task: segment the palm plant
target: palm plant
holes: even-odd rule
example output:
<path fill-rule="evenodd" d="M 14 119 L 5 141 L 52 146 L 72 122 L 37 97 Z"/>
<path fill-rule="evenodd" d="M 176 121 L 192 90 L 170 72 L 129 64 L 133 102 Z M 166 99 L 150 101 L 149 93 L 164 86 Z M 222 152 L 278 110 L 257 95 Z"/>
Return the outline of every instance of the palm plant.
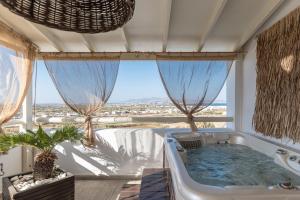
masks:
<path fill-rule="evenodd" d="M 33 175 L 35 180 L 39 180 L 48 178 L 52 177 L 54 169 L 54 163 L 57 158 L 56 153 L 52 151 L 56 145 L 65 141 L 68 140 L 72 142 L 82 139 L 82 134 L 78 132 L 77 128 L 73 126 L 64 126 L 63 128 L 59 129 L 53 134 L 48 134 L 43 130 L 41 126 L 39 126 L 38 130 L 35 132 L 29 130 L 23 134 L 0 135 L 0 152 L 6 152 L 10 149 L 19 146 L 29 146 L 34 147 L 38 149 L 40 153 L 35 156 L 33 170 Z"/>

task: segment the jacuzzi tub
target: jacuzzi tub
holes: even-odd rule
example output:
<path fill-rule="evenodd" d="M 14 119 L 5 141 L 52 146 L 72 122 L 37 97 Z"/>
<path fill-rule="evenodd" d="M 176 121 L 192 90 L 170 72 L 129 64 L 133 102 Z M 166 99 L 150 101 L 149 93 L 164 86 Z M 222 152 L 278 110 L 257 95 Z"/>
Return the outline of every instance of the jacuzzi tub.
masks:
<path fill-rule="evenodd" d="M 298 189 L 290 190 L 284 189 L 278 186 L 263 186 L 259 185 L 249 186 L 238 186 L 238 185 L 222 187 L 202 184 L 192 179 L 187 170 L 184 163 L 184 157 L 180 151 L 178 151 L 179 142 L 175 139 L 174 135 L 178 136 L 183 134 L 173 133 L 166 134 L 165 140 L 166 154 L 169 166 L 171 170 L 173 187 L 174 189 L 176 200 L 296 200 L 300 200 L 300 190 Z M 226 143 L 245 145 L 253 149 L 253 143 L 247 141 L 244 135 L 233 133 L 201 133 L 204 135 L 206 142 L 210 143 L 219 142 L 219 141 L 223 142 L 226 137 Z M 300 175 L 298 160 L 297 162 L 290 163 L 290 157 L 296 155 L 297 159 L 300 159 L 300 156 L 285 150 L 282 152 L 276 152 L 277 148 L 275 149 L 270 143 L 270 148 L 266 147 L 267 143 L 262 145 L 274 153 L 268 152 L 269 156 L 272 155 L 276 163 L 298 175 Z M 260 151 L 264 153 L 264 150 Z"/>

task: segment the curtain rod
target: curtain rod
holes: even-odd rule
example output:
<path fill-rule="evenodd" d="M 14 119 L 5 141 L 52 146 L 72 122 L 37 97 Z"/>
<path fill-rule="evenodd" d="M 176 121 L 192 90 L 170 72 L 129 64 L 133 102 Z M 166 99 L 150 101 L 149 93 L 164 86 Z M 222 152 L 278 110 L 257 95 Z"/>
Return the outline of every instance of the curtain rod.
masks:
<path fill-rule="evenodd" d="M 39 52 L 37 59 L 59 60 L 76 59 L 114 59 L 119 58 L 122 60 L 155 60 L 159 59 L 178 60 L 238 60 L 245 54 L 242 52 L 90 52 L 50 52 Z"/>

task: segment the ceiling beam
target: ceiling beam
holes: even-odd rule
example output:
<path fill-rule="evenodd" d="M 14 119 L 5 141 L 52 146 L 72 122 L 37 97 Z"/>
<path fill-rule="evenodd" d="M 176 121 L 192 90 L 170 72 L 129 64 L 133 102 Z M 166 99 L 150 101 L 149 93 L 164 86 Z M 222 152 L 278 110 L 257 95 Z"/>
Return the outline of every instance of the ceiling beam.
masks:
<path fill-rule="evenodd" d="M 126 51 L 130 51 L 130 48 L 127 34 L 125 28 L 126 27 L 122 27 L 121 29 L 120 27 L 121 35 L 121 36 L 124 42 L 125 49 Z"/>
<path fill-rule="evenodd" d="M 14 27 L 10 22 L 6 20 L 1 16 L 0 17 L 0 23 L 1 29 L 3 28 L 5 32 L 7 31 L 11 33 L 14 36 L 18 38 L 16 39 L 22 40 L 24 43 L 33 45 L 36 49 L 37 50 L 39 50 L 39 47 L 34 43 L 19 29 Z M 15 48 L 15 45 L 12 45 L 12 48 Z M 9 46 L 10 46 L 10 44 L 6 44 Z"/>
<path fill-rule="evenodd" d="M 56 36 L 55 36 L 47 30 L 47 28 L 41 25 L 36 24 L 31 22 L 27 20 L 24 20 L 27 24 L 35 30 L 39 32 L 39 33 L 44 36 L 43 37 L 47 39 L 50 44 L 59 52 L 63 52 L 64 51 L 63 46 L 63 45 L 58 42 Z"/>
<path fill-rule="evenodd" d="M 165 16 L 163 18 L 163 28 L 162 45 L 162 51 L 166 53 L 168 40 L 169 33 L 170 23 L 172 11 L 172 8 L 173 0 L 166 0 L 162 2 L 166 3 L 165 4 L 165 12 L 164 10 Z"/>
<path fill-rule="evenodd" d="M 202 50 L 206 40 L 208 36 L 217 22 L 223 11 L 227 2 L 227 0 L 219 0 L 218 2 L 217 0 L 216 6 L 212 13 L 210 18 L 207 23 L 206 27 L 204 27 L 204 32 L 201 37 L 199 44 L 198 51 L 200 52 Z"/>
<path fill-rule="evenodd" d="M 278 0 L 276 1 L 271 1 L 266 4 L 267 5 L 260 13 L 256 13 L 253 18 L 252 23 L 247 27 L 249 27 L 244 33 L 236 45 L 235 44 L 234 50 L 240 50 L 248 40 L 252 38 L 255 34 L 266 22 L 270 17 L 280 6 L 285 1 L 283 0 Z"/>
<path fill-rule="evenodd" d="M 0 21 L 4 23 L 11 28 L 13 28 L 13 26 L 11 26 L 11 24 L 6 20 L 2 17 L 0 15 Z"/>
<path fill-rule="evenodd" d="M 78 59 L 104 59 L 106 58 L 117 59 L 120 57 L 121 60 L 154 60 L 158 59 L 177 60 L 236 60 L 240 59 L 240 58 L 243 53 L 239 52 L 97 52 L 93 53 L 81 52 L 41 52 L 38 56 L 39 59 L 44 58 L 51 60 Z"/>
<path fill-rule="evenodd" d="M 1 16 L 0 17 L 0 21 L 7 25 L 9 27 L 15 32 L 22 35 L 27 38 L 23 31 L 21 30 L 17 27 L 16 27 L 11 23 Z"/>
<path fill-rule="evenodd" d="M 79 34 L 82 40 L 82 41 L 86 47 L 87 47 L 90 52 L 95 52 L 95 48 L 94 47 L 91 43 L 90 41 L 85 34 Z"/>

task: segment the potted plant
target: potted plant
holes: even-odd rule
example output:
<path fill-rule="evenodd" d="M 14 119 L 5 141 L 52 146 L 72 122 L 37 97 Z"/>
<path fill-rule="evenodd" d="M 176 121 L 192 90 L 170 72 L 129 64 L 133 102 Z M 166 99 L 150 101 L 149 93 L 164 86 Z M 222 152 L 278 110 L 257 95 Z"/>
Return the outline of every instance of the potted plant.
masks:
<path fill-rule="evenodd" d="M 38 154 L 35 156 L 32 175 L 33 173 L 33 182 L 41 182 L 47 179 L 52 179 L 57 176 L 57 172 L 55 168 L 55 160 L 57 159 L 57 155 L 53 150 L 56 145 L 65 141 L 73 142 L 82 139 L 83 135 L 73 126 L 65 126 L 62 128 L 57 130 L 52 134 L 47 134 L 40 125 L 36 132 L 34 132 L 29 130 L 25 133 L 4 135 L 0 135 L 0 152 L 6 152 L 10 149 L 19 146 L 30 146 L 35 148 L 38 150 Z M 5 185 L 5 181 L 3 178 L 3 187 L 7 187 Z M 5 188 L 3 188 L 3 193 L 5 193 Z M 28 193 L 29 194 L 33 193 L 30 190 Z M 10 199 L 16 199 L 15 197 L 13 198 Z M 33 188 L 36 190 L 36 187 Z M 21 175 L 15 176 L 17 177 Z M 15 192 L 18 193 L 18 191 Z"/>

